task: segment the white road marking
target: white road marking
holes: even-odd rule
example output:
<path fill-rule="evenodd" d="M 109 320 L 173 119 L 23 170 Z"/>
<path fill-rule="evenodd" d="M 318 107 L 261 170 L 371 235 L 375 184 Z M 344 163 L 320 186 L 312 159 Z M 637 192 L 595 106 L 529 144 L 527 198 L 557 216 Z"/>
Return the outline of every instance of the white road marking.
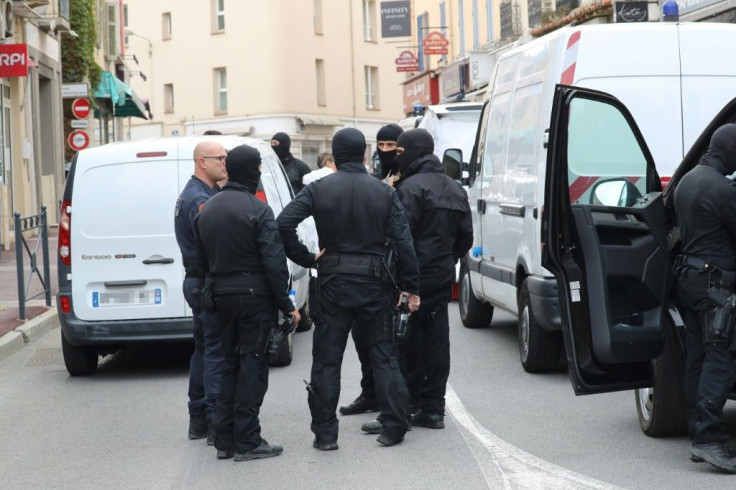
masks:
<path fill-rule="evenodd" d="M 453 389 L 448 383 L 446 395 L 446 407 L 456 423 L 473 454 L 490 488 L 521 489 L 591 489 L 611 490 L 619 488 L 561 467 L 534 456 L 502 440 L 488 430 L 469 414 Z"/>

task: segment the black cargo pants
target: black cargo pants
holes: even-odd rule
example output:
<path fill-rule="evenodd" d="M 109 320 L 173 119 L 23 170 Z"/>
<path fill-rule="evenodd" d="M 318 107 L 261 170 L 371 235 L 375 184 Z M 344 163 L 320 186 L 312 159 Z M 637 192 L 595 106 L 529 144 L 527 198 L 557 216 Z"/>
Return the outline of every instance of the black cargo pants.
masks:
<path fill-rule="evenodd" d="M 391 341 L 389 318 L 391 306 L 391 290 L 376 278 L 343 274 L 333 274 L 319 277 L 321 292 L 321 323 L 316 323 L 313 338 L 313 361 L 311 375 L 312 392 L 307 396 L 312 418 L 311 429 L 319 442 L 337 442 L 339 424 L 336 414 L 340 391 L 341 366 L 348 337 L 352 328 L 357 329 L 370 340 L 370 356 L 383 431 L 393 436 L 403 435 L 407 429 L 407 392 L 406 385 L 400 370 L 397 350 Z"/>
<path fill-rule="evenodd" d="M 680 267 L 675 271 L 678 278 L 678 294 L 686 329 L 685 396 L 689 430 L 693 442 L 701 444 L 727 439 L 728 435 L 723 424 L 722 411 L 733 384 L 736 373 L 736 363 L 728 348 L 728 342 L 706 342 L 704 326 L 702 322 L 702 312 L 715 306 L 707 296 L 708 273 L 685 267 Z"/>
<path fill-rule="evenodd" d="M 417 311 L 411 314 L 409 322 L 409 332 L 403 349 L 406 357 L 407 382 L 412 405 L 427 413 L 444 415 L 445 393 L 450 370 L 450 351 L 448 305 L 453 290 L 449 287 L 441 290 L 421 293 L 421 306 Z"/>
<path fill-rule="evenodd" d="M 262 440 L 258 414 L 268 387 L 269 357 L 263 353 L 267 334 L 275 325 L 277 312 L 272 298 L 268 296 L 238 295 L 231 294 L 216 296 L 217 314 L 221 337 L 224 360 L 220 391 L 214 417 L 217 434 L 215 445 L 218 450 L 229 450 L 234 447 L 234 453 L 243 453 L 259 446 Z"/>

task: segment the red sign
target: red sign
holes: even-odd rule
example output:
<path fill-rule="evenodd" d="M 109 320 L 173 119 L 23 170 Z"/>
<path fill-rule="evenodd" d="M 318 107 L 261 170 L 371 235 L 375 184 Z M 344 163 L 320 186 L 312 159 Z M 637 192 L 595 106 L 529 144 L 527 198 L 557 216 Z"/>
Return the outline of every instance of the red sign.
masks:
<path fill-rule="evenodd" d="M 79 151 L 85 149 L 89 144 L 89 137 L 86 131 L 82 130 L 74 130 L 69 135 L 68 142 L 71 149 L 75 151 Z"/>
<path fill-rule="evenodd" d="M 449 41 L 438 31 L 431 31 L 428 35 L 422 42 L 423 49 L 425 55 L 447 55 L 449 51 L 448 49 Z"/>
<path fill-rule="evenodd" d="M 414 72 L 419 71 L 418 65 L 419 61 L 417 57 L 409 50 L 401 52 L 398 58 L 395 59 L 396 67 L 396 72 Z"/>
<path fill-rule="evenodd" d="M 28 75 L 29 58 L 28 57 L 26 44 L 0 44 L 0 77 L 23 77 Z"/>
<path fill-rule="evenodd" d="M 75 118 L 80 119 L 85 119 L 89 116 L 91 108 L 88 100 L 84 98 L 76 98 L 72 103 L 71 109 L 73 114 Z"/>
<path fill-rule="evenodd" d="M 403 106 L 405 115 L 413 112 L 415 104 L 424 107 L 431 104 L 435 104 L 439 102 L 439 93 L 438 78 L 431 72 L 427 72 L 413 77 L 403 83 L 403 91 L 404 99 Z"/>

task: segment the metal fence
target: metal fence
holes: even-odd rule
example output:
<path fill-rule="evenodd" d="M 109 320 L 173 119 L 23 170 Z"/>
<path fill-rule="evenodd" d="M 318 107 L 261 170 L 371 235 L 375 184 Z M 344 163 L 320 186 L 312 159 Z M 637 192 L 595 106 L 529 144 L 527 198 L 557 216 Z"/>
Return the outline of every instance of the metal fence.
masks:
<path fill-rule="evenodd" d="M 48 229 L 46 207 L 42 205 L 42 210 L 40 214 L 23 218 L 22 219 L 19 212 L 14 212 L 15 222 L 15 245 L 16 251 L 19 310 L 19 316 L 22 321 L 26 319 L 25 307 L 27 302 L 44 294 L 47 307 L 51 307 L 51 290 L 49 262 Z M 28 292 L 34 272 L 37 275 L 43 287 L 42 291 L 28 298 Z M 27 240 L 23 234 L 40 228 L 40 234 L 32 251 Z M 25 280 L 23 248 L 27 253 L 30 260 L 29 268 L 28 281 Z M 38 266 L 38 254 L 39 246 L 42 247 L 43 277 L 39 271 Z"/>

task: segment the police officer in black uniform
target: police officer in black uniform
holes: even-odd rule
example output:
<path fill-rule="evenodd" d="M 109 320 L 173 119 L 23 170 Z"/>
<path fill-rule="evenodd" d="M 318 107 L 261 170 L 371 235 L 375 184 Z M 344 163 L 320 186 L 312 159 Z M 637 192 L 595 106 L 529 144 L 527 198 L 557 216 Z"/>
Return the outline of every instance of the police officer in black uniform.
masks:
<path fill-rule="evenodd" d="M 303 181 L 303 176 L 311 172 L 311 168 L 303 161 L 294 157 L 290 152 L 291 140 L 289 135 L 283 132 L 278 132 L 272 137 L 271 142 L 272 148 L 279 158 L 286 172 L 295 195 L 299 193 L 304 186 Z"/>
<path fill-rule="evenodd" d="M 202 268 L 208 271 L 214 279 L 214 294 L 225 362 L 219 399 L 215 415 L 217 458 L 222 459 L 233 457 L 237 461 L 271 457 L 282 453 L 282 446 L 269 444 L 262 438 L 258 414 L 268 386 L 268 356 L 265 351 L 269 333 L 277 324 L 277 309 L 299 321 L 299 314 L 287 294 L 289 275 L 283 246 L 271 208 L 255 196 L 260 176 L 261 157 L 259 151 L 244 144 L 231 150 L 227 157 L 228 182 L 220 193 L 209 200 L 196 219 L 198 238 L 198 260 Z"/>
<path fill-rule="evenodd" d="M 691 438 L 691 459 L 696 462 L 705 461 L 726 472 L 736 473 L 736 452 L 732 444 L 726 444 L 728 437 L 723 422 L 722 411 L 734 381 L 736 366 L 733 355 L 729 350 L 729 336 L 717 335 L 706 313 L 718 305 L 709 297 L 708 290 L 712 288 L 727 295 L 733 293 L 736 268 L 736 184 L 724 177 L 736 172 L 736 124 L 727 124 L 715 131 L 708 150 L 697 166 L 685 175 L 677 186 L 675 193 L 675 207 L 683 245 L 682 254 L 675 260 L 675 272 L 678 279 L 678 292 L 686 327 L 686 347 L 685 388 L 687 412 Z"/>
<path fill-rule="evenodd" d="M 353 329 L 351 332 L 361 366 L 361 393 L 353 402 L 338 409 L 342 415 L 349 415 L 377 411 L 378 407 L 375 391 L 375 385 L 370 357 L 370 343 L 363 329 Z M 390 124 L 380 128 L 376 135 L 377 141 L 377 152 L 380 168 L 372 173 L 372 175 L 390 185 L 389 179 L 399 173 L 394 160 L 396 153 L 396 144 L 399 136 L 404 130 L 396 124 Z"/>
<path fill-rule="evenodd" d="M 410 404 L 420 410 L 412 416 L 412 425 L 437 429 L 444 428 L 445 391 L 450 369 L 450 353 L 448 307 L 456 274 L 455 266 L 459 258 L 465 256 L 473 242 L 472 220 L 466 192 L 458 183 L 445 175 L 443 165 L 434 153 L 433 137 L 425 129 L 411 129 L 398 138 L 396 162 L 399 172 L 397 191 L 409 224 L 420 265 L 420 293 L 422 304 L 419 310 L 411 316 L 408 336 L 405 347 Z"/>
<path fill-rule="evenodd" d="M 352 327 L 365 331 L 370 340 L 370 353 L 375 381 L 376 396 L 380 410 L 381 432 L 377 442 L 389 447 L 401 442 L 408 427 L 407 414 L 407 389 L 400 371 L 396 346 L 391 342 L 390 319 L 393 300 L 389 284 L 383 271 L 387 240 L 393 240 L 398 254 L 398 280 L 412 310 L 418 308 L 418 267 L 409 230 L 398 199 L 393 189 L 370 176 L 363 165 L 366 142 L 361 132 L 353 128 L 339 130 L 333 137 L 332 148 L 338 171 L 328 178 L 309 184 L 282 212 L 277 220 L 289 259 L 305 267 L 311 267 L 318 261 L 321 322 L 316 320 L 313 338 L 313 361 L 308 399 L 312 418 L 311 428 L 315 436 L 313 447 L 323 450 L 337 450 L 338 420 L 335 413 L 340 393 L 340 370 L 348 335 Z M 310 215 L 314 217 L 322 251 L 316 255 L 309 252 L 296 235 L 296 226 Z"/>
<path fill-rule="evenodd" d="M 200 287 L 205 273 L 196 265 L 197 259 L 194 229 L 194 221 L 197 214 L 207 200 L 219 191 L 217 182 L 227 178 L 225 160 L 227 153 L 224 147 L 215 141 L 203 141 L 196 145 L 193 154 L 195 165 L 194 175 L 190 178 L 176 202 L 175 213 L 175 236 L 181 252 L 185 273 L 183 288 L 184 296 L 193 313 L 195 349 L 190 359 L 189 384 L 189 405 L 190 419 L 188 435 L 189 439 L 199 439 L 207 437 L 209 446 L 214 444 L 215 431 L 212 416 L 220 385 L 220 378 L 223 362 L 217 319 L 214 313 L 202 311 L 193 300 L 192 293 L 194 289 Z"/>

